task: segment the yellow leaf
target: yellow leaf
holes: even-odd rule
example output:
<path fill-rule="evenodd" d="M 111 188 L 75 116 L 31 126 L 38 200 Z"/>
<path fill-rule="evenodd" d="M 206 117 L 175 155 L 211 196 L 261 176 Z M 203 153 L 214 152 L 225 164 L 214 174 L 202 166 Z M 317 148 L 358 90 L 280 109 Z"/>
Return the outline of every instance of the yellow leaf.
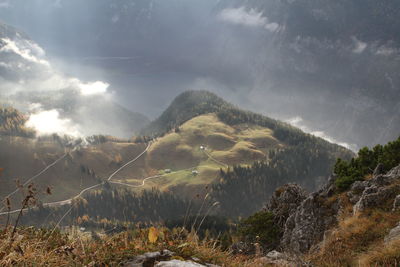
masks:
<path fill-rule="evenodd" d="M 161 240 L 159 241 L 164 241 L 165 239 L 165 235 L 163 231 L 159 231 L 158 234 L 158 238 Z"/>
<path fill-rule="evenodd" d="M 155 227 L 151 227 L 149 230 L 148 238 L 150 243 L 154 243 L 156 242 L 158 238 L 158 234 L 159 234 L 157 229 Z"/>

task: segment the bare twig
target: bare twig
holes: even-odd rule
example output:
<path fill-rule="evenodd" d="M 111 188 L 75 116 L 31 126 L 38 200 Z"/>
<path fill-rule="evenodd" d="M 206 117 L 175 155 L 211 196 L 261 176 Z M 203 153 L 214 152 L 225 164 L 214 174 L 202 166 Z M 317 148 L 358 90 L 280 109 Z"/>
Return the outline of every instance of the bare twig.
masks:
<path fill-rule="evenodd" d="M 72 204 L 70 208 L 65 214 L 64 214 L 55 226 L 51 232 L 49 236 L 50 239 L 51 236 L 59 226 L 63 220 L 71 211 L 73 207 Z"/>
<path fill-rule="evenodd" d="M 214 202 L 216 203 L 212 203 L 214 204 L 209 208 L 204 216 L 201 221 L 198 227 L 196 232 L 198 232 L 199 231 L 201 226 L 203 223 L 205 219 L 209 214 L 212 209 L 216 206 L 219 205 L 219 202 Z"/>
<path fill-rule="evenodd" d="M 30 200 L 34 197 L 33 195 L 29 193 L 24 199 L 23 202 L 23 204 L 20 210 L 16 220 L 14 224 L 13 230 L 11 234 L 11 238 L 10 245 L 10 247 L 13 241 L 14 236 L 17 230 L 17 227 L 22 216 L 23 212 L 24 209 L 28 207 L 29 203 Z"/>
<path fill-rule="evenodd" d="M 206 201 L 209 196 L 209 193 L 207 193 L 204 198 L 201 206 L 197 214 L 194 222 L 191 227 L 193 229 L 195 226 L 199 216 L 200 216 L 201 213 L 203 208 Z"/>

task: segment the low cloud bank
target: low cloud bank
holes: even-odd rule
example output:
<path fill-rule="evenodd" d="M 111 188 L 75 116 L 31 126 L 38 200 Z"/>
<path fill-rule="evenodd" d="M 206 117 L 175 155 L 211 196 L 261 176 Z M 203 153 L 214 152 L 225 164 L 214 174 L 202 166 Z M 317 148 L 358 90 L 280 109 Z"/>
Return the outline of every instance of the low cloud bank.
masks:
<path fill-rule="evenodd" d="M 355 144 L 350 144 L 345 142 L 341 142 L 331 137 L 324 132 L 322 131 L 314 131 L 309 128 L 310 127 L 305 126 L 305 124 L 302 118 L 298 116 L 285 120 L 288 123 L 300 129 L 305 132 L 321 138 L 331 143 L 334 143 L 344 147 L 353 151 L 357 151 L 357 145 Z"/>
<path fill-rule="evenodd" d="M 0 96 L 10 104 L 24 112 L 29 113 L 29 118 L 25 126 L 35 129 L 38 135 L 47 135 L 55 133 L 75 137 L 81 137 L 87 134 L 94 134 L 99 132 L 91 132 L 91 129 L 97 129 L 94 122 L 86 123 L 94 118 L 86 116 L 92 109 L 98 109 L 97 105 L 101 102 L 103 106 L 110 102 L 112 96 L 108 91 L 110 84 L 101 80 L 85 82 L 73 77 L 69 77 L 57 71 L 47 59 L 45 51 L 37 43 L 22 37 L 17 31 L 14 36 L 7 36 L 0 34 Z"/>
<path fill-rule="evenodd" d="M 78 126 L 71 121 L 70 119 L 66 119 L 60 118 L 60 114 L 57 110 L 53 109 L 54 110 L 48 110 L 36 112 L 31 114 L 26 124 L 27 127 L 35 129 L 38 135 L 49 135 L 55 133 L 61 135 L 66 135 L 71 136 L 76 138 L 83 136 L 78 129 Z"/>

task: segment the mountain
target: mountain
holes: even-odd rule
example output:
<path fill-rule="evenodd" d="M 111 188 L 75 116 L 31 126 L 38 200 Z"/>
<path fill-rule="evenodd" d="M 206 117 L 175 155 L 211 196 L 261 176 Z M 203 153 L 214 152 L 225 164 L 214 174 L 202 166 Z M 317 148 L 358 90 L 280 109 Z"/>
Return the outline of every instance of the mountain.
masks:
<path fill-rule="evenodd" d="M 157 135 L 163 132 L 172 130 L 173 128 L 178 127 L 185 122 L 197 116 L 209 113 L 213 113 L 226 108 L 233 108 L 234 106 L 213 93 L 206 91 L 187 91 L 177 96 L 168 107 L 157 119 L 153 121 L 140 132 L 149 135 L 153 134 Z"/>
<path fill-rule="evenodd" d="M 0 159 L 0 164 L 4 171 L 3 179 L 5 183 L 0 192 L 5 197 L 14 187 L 13 177 L 19 177 L 23 183 L 60 158 L 57 163 L 35 180 L 35 184 L 42 188 L 48 186 L 53 188 L 54 194 L 42 198 L 53 201 L 67 199 L 86 187 L 106 180 L 112 172 L 124 166 L 112 179 L 111 186 L 126 188 L 136 191 L 157 189 L 163 192 L 171 192 L 189 200 L 194 195 L 209 195 L 221 203 L 221 213 L 233 217 L 250 214 L 259 208 L 260 200 L 272 194 L 274 188 L 287 182 L 297 182 L 312 190 L 318 187 L 325 180 L 334 164 L 337 157 L 351 158 L 352 152 L 344 148 L 308 134 L 285 123 L 254 113 L 242 110 L 225 101 L 214 94 L 206 91 L 188 91 L 178 96 L 164 113 L 144 130 L 150 132 L 152 136 L 138 136 L 133 140 L 125 141 L 103 136 L 88 137 L 85 141 L 75 141 L 56 135 L 34 139 L 15 137 L 1 140 L 0 144 L 2 151 L 6 151 Z M 234 200 L 242 203 L 229 206 L 235 194 L 243 196 Z M 145 150 L 148 140 L 152 140 L 149 147 Z M 140 155 L 132 164 L 127 164 Z M 24 162 L 24 167 L 20 167 L 19 162 Z M 76 149 L 72 148 L 76 142 Z"/>
<path fill-rule="evenodd" d="M 157 183 L 164 186 L 168 186 L 170 190 L 179 190 L 180 194 L 184 193 L 185 187 L 181 187 L 180 183 L 193 186 L 197 184 L 207 184 L 213 181 L 212 177 L 219 177 L 219 181 L 214 179 L 212 194 L 221 204 L 221 212 L 230 216 L 249 215 L 257 208 L 255 203 L 259 203 L 273 192 L 273 188 L 290 181 L 296 181 L 310 190 L 316 189 L 328 176 L 337 157 L 349 158 L 353 154 L 344 148 L 303 132 L 298 129 L 287 124 L 252 112 L 241 110 L 214 94 L 206 91 L 187 91 L 178 96 L 160 117 L 155 120 L 141 132 L 157 137 L 149 152 L 148 166 L 153 166 L 159 169 L 167 168 L 172 170 L 196 167 L 199 173 L 195 180 L 188 170 L 185 175 L 167 175 L 168 179 L 161 178 Z M 206 153 L 201 153 L 203 148 L 207 148 Z"/>
<path fill-rule="evenodd" d="M 253 112 L 240 109 L 222 99 L 215 94 L 207 91 L 186 91 L 175 98 L 167 109 L 155 120 L 142 130 L 142 134 L 160 136 L 187 121 L 200 115 L 212 113 L 216 114 L 221 121 L 229 125 L 244 124 L 254 124 L 259 126 L 266 127 L 274 131 L 274 136 L 279 140 L 288 144 L 298 145 L 302 142 L 312 140 L 325 146 L 338 147 L 323 140 L 312 136 L 303 132 L 299 129 L 288 124 Z"/>

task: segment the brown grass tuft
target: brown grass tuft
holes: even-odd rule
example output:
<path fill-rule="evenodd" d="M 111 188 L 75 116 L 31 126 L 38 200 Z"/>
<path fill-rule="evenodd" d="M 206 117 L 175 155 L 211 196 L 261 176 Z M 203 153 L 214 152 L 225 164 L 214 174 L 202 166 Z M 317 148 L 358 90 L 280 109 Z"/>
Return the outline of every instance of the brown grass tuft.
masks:
<path fill-rule="evenodd" d="M 359 261 L 361 266 L 400 266 L 400 240 L 397 240 L 385 245 L 376 247 L 374 250 L 360 257 L 360 261 Z"/>
<path fill-rule="evenodd" d="M 331 232 L 331 233 L 322 244 L 321 249 L 316 253 L 308 255 L 309 260 L 317 266 L 358 266 L 361 259 L 365 259 L 366 255 L 372 253 L 377 248 L 382 246 L 383 240 L 388 231 L 396 225 L 400 218 L 400 215 L 389 212 L 385 212 L 380 210 L 370 210 L 362 214 L 354 216 L 352 216 L 340 221 L 338 227 Z M 369 265 L 360 265 L 364 267 Z"/>

